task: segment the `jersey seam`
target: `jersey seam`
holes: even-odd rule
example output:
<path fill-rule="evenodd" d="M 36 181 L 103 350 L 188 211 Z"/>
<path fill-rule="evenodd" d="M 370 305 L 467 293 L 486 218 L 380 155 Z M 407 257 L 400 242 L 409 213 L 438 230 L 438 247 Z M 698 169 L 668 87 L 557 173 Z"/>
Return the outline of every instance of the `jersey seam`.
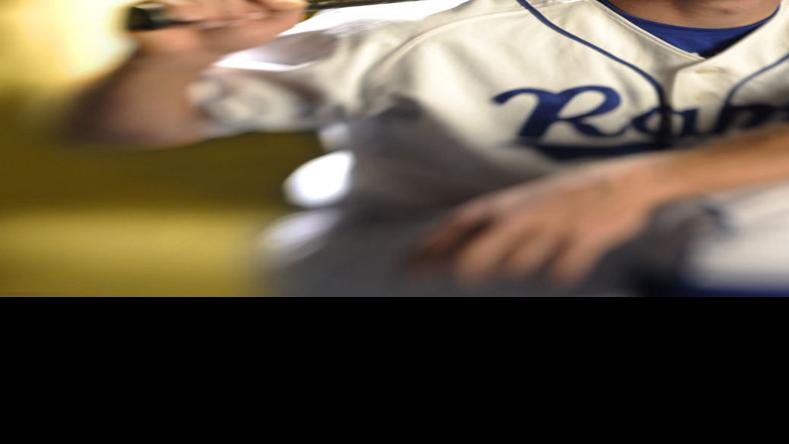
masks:
<path fill-rule="evenodd" d="M 368 71 L 367 79 L 364 84 L 363 91 L 370 91 L 379 85 L 381 77 L 400 59 L 406 55 L 420 43 L 435 36 L 456 27 L 465 25 L 471 22 L 484 21 L 506 16 L 529 15 L 526 11 L 522 10 L 516 2 L 516 7 L 509 11 L 499 11 L 480 16 L 470 17 L 444 24 L 417 34 L 403 42 L 379 60 L 375 67 L 370 71 Z M 545 6 L 547 8 L 566 5 L 566 3 L 559 3 Z"/>

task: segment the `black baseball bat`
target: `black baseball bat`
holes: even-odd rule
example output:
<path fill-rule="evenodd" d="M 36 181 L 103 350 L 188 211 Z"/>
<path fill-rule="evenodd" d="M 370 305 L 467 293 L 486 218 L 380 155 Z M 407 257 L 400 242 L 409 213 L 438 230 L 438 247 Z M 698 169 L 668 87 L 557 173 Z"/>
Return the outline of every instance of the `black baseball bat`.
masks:
<path fill-rule="evenodd" d="M 145 31 L 162 29 L 175 26 L 180 26 L 193 24 L 196 22 L 188 21 L 183 21 L 169 16 L 166 4 L 151 1 L 138 4 L 129 8 L 126 28 L 131 31 Z M 308 5 L 306 10 L 311 12 L 338 8 L 380 4 L 396 3 L 419 0 L 308 0 Z"/>

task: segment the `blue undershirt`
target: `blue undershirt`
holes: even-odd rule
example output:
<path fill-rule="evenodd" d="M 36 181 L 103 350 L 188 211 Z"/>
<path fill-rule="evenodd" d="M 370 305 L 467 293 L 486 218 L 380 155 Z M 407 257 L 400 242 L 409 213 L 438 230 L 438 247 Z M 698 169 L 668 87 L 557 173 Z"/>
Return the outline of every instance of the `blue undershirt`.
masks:
<path fill-rule="evenodd" d="M 765 19 L 756 23 L 740 27 L 719 29 L 715 28 L 698 28 L 678 26 L 661 23 L 643 19 L 629 14 L 614 5 L 608 0 L 598 0 L 603 4 L 639 27 L 653 35 L 687 52 L 697 53 L 703 57 L 711 57 L 725 50 L 770 20 L 777 12 Z"/>

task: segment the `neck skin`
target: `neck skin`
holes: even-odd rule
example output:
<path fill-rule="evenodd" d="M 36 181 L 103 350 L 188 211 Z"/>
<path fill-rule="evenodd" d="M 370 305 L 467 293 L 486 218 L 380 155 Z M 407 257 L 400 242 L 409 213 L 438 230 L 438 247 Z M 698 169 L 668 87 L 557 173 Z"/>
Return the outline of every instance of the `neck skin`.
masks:
<path fill-rule="evenodd" d="M 782 0 L 608 0 L 614 5 L 631 15 L 648 20 L 678 26 L 702 28 L 731 28 L 750 25 L 765 19 L 774 13 Z"/>

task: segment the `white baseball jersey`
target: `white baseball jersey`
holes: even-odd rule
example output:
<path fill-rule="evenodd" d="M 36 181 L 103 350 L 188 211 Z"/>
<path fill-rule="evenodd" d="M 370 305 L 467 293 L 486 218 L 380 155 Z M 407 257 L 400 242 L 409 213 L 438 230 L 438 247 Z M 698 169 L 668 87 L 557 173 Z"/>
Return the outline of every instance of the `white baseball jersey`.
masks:
<path fill-rule="evenodd" d="M 532 177 L 552 171 L 569 160 L 589 159 L 690 145 L 711 137 L 785 118 L 788 101 L 789 15 L 784 7 L 771 21 L 724 52 L 709 59 L 683 51 L 651 35 L 595 0 L 429 0 L 419 2 L 354 8 L 326 13 L 304 23 L 271 44 L 227 57 L 194 89 L 197 102 L 212 116 L 211 131 L 216 134 L 317 128 L 329 150 L 350 150 L 357 157 L 354 186 L 378 195 L 412 203 L 439 198 L 452 190 L 473 191 L 472 181 L 487 182 L 486 176 Z"/>
<path fill-rule="evenodd" d="M 353 8 L 325 13 L 303 23 L 268 45 L 226 57 L 193 88 L 194 99 L 211 117 L 207 130 L 216 135 L 256 131 L 318 129 L 327 149 L 354 153 L 355 164 L 350 181 L 353 193 L 383 204 L 432 205 L 456 201 L 505 184 L 546 175 L 572 162 L 657 150 L 688 148 L 706 139 L 788 119 L 789 113 L 789 14 L 785 3 L 770 21 L 715 57 L 705 58 L 678 48 L 646 32 L 596 0 L 430 0 L 418 2 Z"/>

